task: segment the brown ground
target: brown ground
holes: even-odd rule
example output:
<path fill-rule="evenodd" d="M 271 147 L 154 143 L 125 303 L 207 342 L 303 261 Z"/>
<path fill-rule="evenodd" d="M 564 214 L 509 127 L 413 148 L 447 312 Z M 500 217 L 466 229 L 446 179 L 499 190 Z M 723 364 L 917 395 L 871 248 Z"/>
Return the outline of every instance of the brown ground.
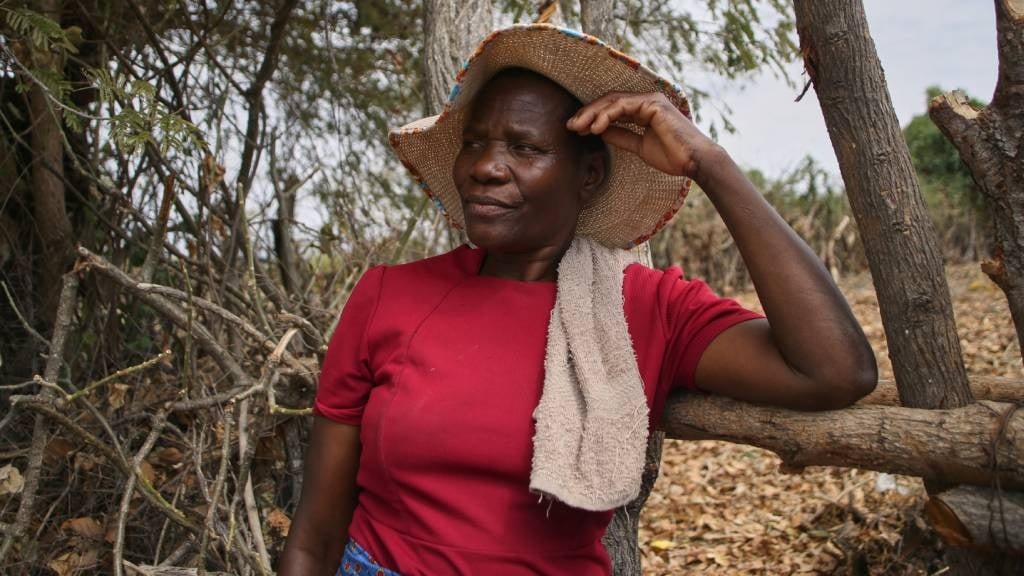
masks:
<path fill-rule="evenodd" d="M 815 467 L 796 475 L 778 472 L 779 459 L 772 453 L 755 448 L 719 442 L 668 441 L 665 448 L 661 474 L 641 518 L 640 540 L 647 575 L 690 574 L 812 574 L 935 575 L 943 572 L 944 565 L 937 551 L 941 548 L 919 514 L 925 495 L 919 479 L 851 469 Z M 949 278 L 960 339 L 969 373 L 1022 377 L 1021 356 L 1003 294 L 973 265 L 950 267 Z M 863 275 L 840 282 L 876 351 L 881 377 L 891 378 L 891 368 L 870 277 Z M 756 298 L 751 292 L 737 296 L 745 305 L 756 306 Z"/>

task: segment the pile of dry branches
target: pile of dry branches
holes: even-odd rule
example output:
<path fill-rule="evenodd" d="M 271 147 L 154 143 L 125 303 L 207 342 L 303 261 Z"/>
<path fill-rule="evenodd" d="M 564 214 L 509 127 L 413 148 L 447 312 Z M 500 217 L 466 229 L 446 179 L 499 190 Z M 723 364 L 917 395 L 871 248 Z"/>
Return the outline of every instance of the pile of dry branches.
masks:
<path fill-rule="evenodd" d="M 300 491 L 302 458 L 308 419 L 295 417 L 309 412 L 319 362 L 333 313 L 313 314 L 275 290 L 274 282 L 258 282 L 253 260 L 235 276 L 186 257 L 166 259 L 163 245 L 155 242 L 143 264 L 125 271 L 82 247 L 75 268 L 65 276 L 53 338 L 48 340 L 24 325 L 48 350 L 45 371 L 30 381 L 3 387 L 0 400 L 11 406 L 0 422 L 6 450 L 0 460 L 12 462 L 0 469 L 0 513 L 13 521 L 1 524 L 0 563 L 16 572 L 29 572 L 44 564 L 59 576 L 110 565 L 120 575 L 126 566 L 167 565 L 216 567 L 237 574 L 270 574 L 271 560 L 289 528 L 285 509 L 292 508 Z M 106 304 L 115 316 L 139 303 L 152 313 L 152 336 L 163 352 L 89 382 L 76 379 L 74 368 L 82 361 L 68 345 L 87 329 L 77 324 L 90 315 L 78 298 L 86 282 L 101 284 L 113 297 Z M 157 270 L 165 277 L 175 271 L 185 290 L 149 281 Z M 360 273 L 345 268 L 341 284 Z"/>

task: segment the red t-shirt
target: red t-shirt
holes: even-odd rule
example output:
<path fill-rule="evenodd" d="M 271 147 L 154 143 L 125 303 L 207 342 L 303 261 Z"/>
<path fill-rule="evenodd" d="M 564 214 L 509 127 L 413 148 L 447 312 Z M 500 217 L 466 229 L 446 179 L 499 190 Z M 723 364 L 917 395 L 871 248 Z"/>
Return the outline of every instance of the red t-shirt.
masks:
<path fill-rule="evenodd" d="M 448 574 L 543 574 L 608 575 L 611 563 L 600 541 L 613 512 L 589 512 L 541 500 L 528 490 L 534 429 L 532 414 L 541 396 L 547 328 L 557 289 L 554 282 L 526 282 L 478 275 L 485 253 L 464 246 L 444 255 L 404 265 L 372 268 L 359 280 L 344 309 L 326 355 L 315 404 L 315 413 L 341 423 L 359 426 L 362 448 L 357 480 L 361 492 L 348 533 L 379 563 L 406 576 Z M 708 344 L 722 331 L 739 322 L 760 317 L 730 300 L 716 297 L 702 281 L 686 281 L 677 267 L 662 272 L 636 264 L 627 267 L 623 286 L 625 314 L 654 423 L 671 388 L 692 386 L 697 362 Z"/>

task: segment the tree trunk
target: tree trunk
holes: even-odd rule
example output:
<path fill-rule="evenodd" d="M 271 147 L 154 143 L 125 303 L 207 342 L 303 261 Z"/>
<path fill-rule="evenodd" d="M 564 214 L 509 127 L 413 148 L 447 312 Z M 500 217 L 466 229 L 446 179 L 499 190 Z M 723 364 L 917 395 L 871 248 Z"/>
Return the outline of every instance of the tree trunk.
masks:
<path fill-rule="evenodd" d="M 981 574 L 1018 575 L 1022 573 L 1022 536 L 1024 532 L 1024 498 L 1020 493 L 1012 494 L 970 487 L 959 487 L 932 497 L 926 505 L 926 511 L 931 522 L 944 541 L 957 545 L 947 549 L 946 556 L 951 565 L 959 569 L 956 573 L 971 575 Z M 978 552 L 991 552 L 984 555 Z"/>
<path fill-rule="evenodd" d="M 425 113 L 429 115 L 438 114 L 447 102 L 454 80 L 464 58 L 468 58 L 476 44 L 485 38 L 493 27 L 494 11 L 492 0 L 467 0 L 459 3 L 454 0 L 424 0 L 424 13 L 423 84 Z M 453 248 L 465 241 L 464 235 L 452 228 L 446 228 L 449 248 Z"/>
<path fill-rule="evenodd" d="M 611 560 L 612 572 L 615 576 L 638 576 L 643 573 L 638 538 L 639 516 L 659 474 L 664 434 L 657 430 L 650 437 L 647 448 L 640 492 L 635 500 L 616 511 L 602 540 Z M 612 27 L 614 0 L 580 0 L 580 11 L 582 31 L 614 45 L 615 41 Z M 653 266 L 649 245 L 645 243 L 636 248 L 636 253 L 640 262 L 647 266 Z"/>
<path fill-rule="evenodd" d="M 34 161 L 31 167 L 33 212 L 35 230 L 40 242 L 36 263 L 36 284 L 39 288 L 37 299 L 39 315 L 47 324 L 52 324 L 60 293 L 62 276 L 71 259 L 72 227 L 65 208 L 64 155 L 60 109 L 51 103 L 45 89 L 33 81 L 28 96 L 32 126 L 30 139 Z M 32 56 L 37 66 L 59 74 L 62 68 L 57 54 L 36 52 Z M 59 0 L 40 0 L 36 9 L 42 15 L 56 22 L 60 22 L 61 4 Z"/>
<path fill-rule="evenodd" d="M 793 0 L 804 65 L 815 88 L 838 161 L 853 212 L 859 226 L 878 299 L 901 402 L 906 406 L 926 408 L 955 408 L 972 402 L 956 331 L 949 293 L 932 223 L 927 216 L 909 154 L 892 106 L 882 70 L 869 31 L 861 0 Z M 987 569 L 984 558 L 964 554 L 950 557 L 954 574 Z M 940 486 L 927 484 L 932 494 Z"/>
<path fill-rule="evenodd" d="M 586 33 L 594 36 L 612 45 L 617 45 L 613 29 L 613 20 L 614 0 L 580 0 L 580 13 L 582 30 Z"/>
<path fill-rule="evenodd" d="M 645 456 L 645 463 L 639 495 L 624 507 L 617 509 L 602 539 L 603 544 L 608 552 L 612 566 L 612 573 L 616 576 L 639 576 L 642 572 L 642 563 L 638 539 L 639 525 L 639 517 L 659 475 L 663 445 L 665 434 L 657 429 L 650 436 Z M 646 266 L 653 266 L 649 244 L 645 242 L 636 247 L 634 251 L 639 261 Z"/>
<path fill-rule="evenodd" d="M 299 266 L 300 259 L 291 233 L 292 225 L 295 221 L 295 198 L 300 182 L 298 178 L 293 176 L 286 179 L 285 183 L 275 183 L 275 194 L 277 199 L 278 209 L 278 216 L 272 223 L 275 251 L 278 261 L 278 265 L 285 291 L 291 297 L 302 298 L 303 279 Z"/>
<path fill-rule="evenodd" d="M 491 0 L 467 0 L 461 3 L 450 0 L 425 0 L 424 5 L 424 77 L 426 114 L 438 114 L 447 101 L 452 84 L 463 59 L 467 58 L 472 50 L 492 29 L 494 9 Z"/>
<path fill-rule="evenodd" d="M 1024 188 L 1020 185 L 1024 180 L 1024 107 L 1024 0 L 995 0 L 999 65 L 999 76 L 991 104 L 980 111 L 973 108 L 962 93 L 956 92 L 938 96 L 930 104 L 929 114 L 938 127 L 956 147 L 986 199 L 993 222 L 995 235 L 993 259 L 983 263 L 982 268 L 1005 293 L 1016 330 L 1020 348 L 1024 351 Z"/>
<path fill-rule="evenodd" d="M 973 400 L 966 378 L 947 284 L 933 226 L 927 214 L 905 142 L 892 105 L 860 0 L 794 0 L 796 20 L 805 67 L 815 88 L 864 246 L 878 299 L 900 397 L 905 406 L 929 408 L 950 408 L 965 405 Z"/>

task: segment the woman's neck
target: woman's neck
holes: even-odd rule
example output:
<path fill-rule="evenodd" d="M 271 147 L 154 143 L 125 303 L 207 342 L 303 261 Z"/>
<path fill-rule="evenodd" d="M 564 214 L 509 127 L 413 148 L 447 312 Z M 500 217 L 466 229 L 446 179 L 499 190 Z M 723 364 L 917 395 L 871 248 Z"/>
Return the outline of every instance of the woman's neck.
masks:
<path fill-rule="evenodd" d="M 546 247 L 539 250 L 523 253 L 513 253 L 497 251 L 487 251 L 479 273 L 481 275 L 497 277 L 528 282 L 555 281 L 557 277 L 557 267 L 569 245 Z"/>

